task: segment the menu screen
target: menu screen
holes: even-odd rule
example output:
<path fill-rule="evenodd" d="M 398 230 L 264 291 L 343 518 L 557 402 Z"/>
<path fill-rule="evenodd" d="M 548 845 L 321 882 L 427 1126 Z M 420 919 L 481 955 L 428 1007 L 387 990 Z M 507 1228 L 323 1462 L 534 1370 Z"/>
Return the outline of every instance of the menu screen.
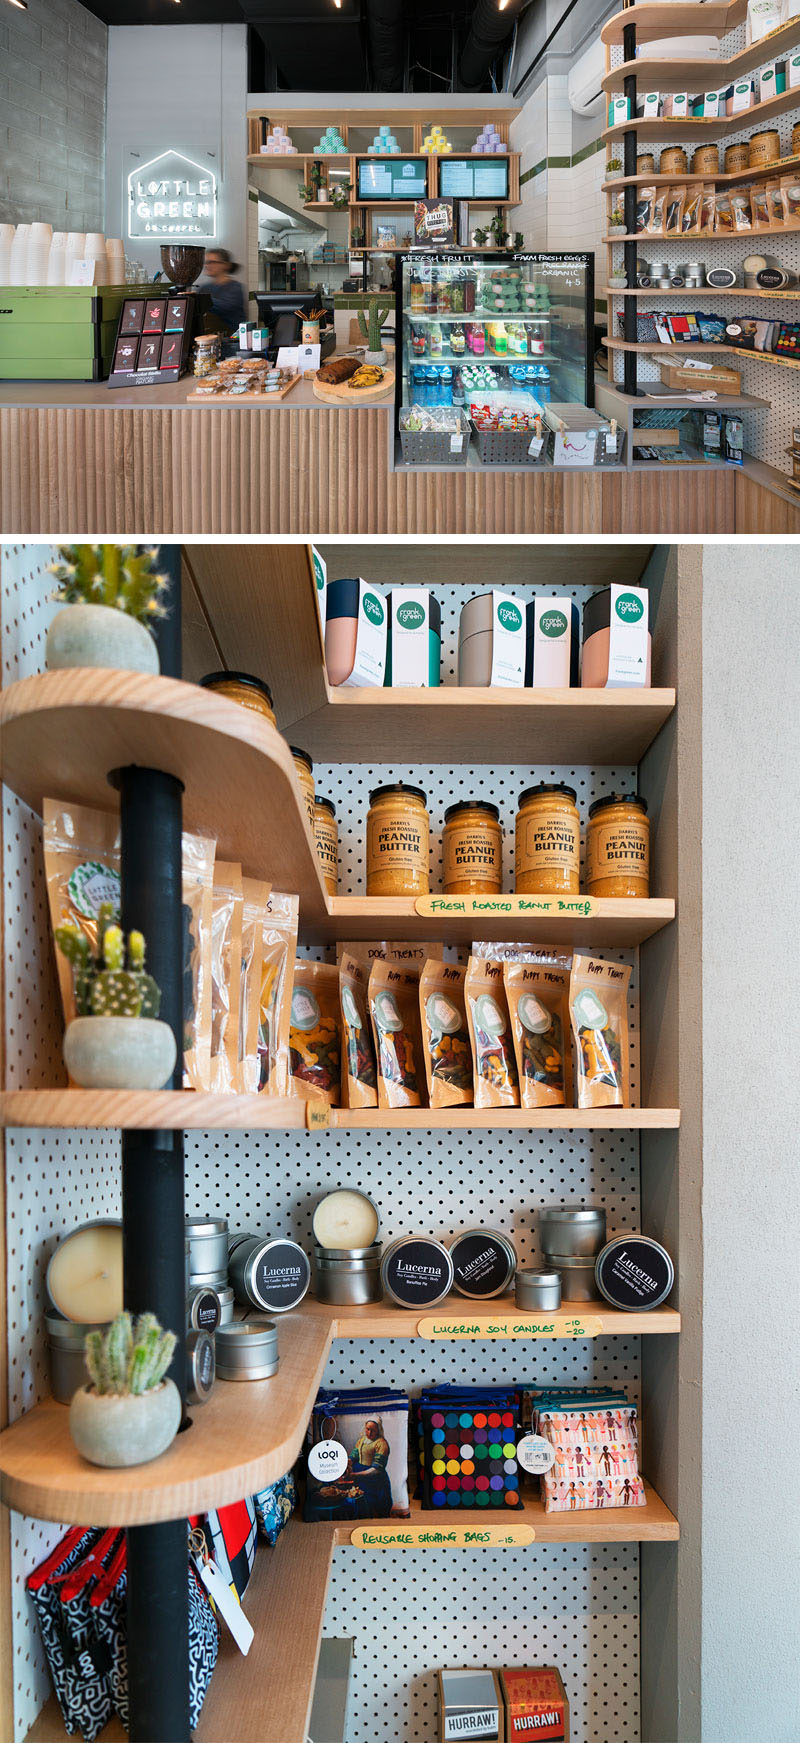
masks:
<path fill-rule="evenodd" d="M 357 184 L 357 199 L 362 200 L 413 200 L 427 194 L 427 164 L 424 158 L 405 159 L 392 157 L 388 159 L 367 159 L 358 161 Z"/>
<path fill-rule="evenodd" d="M 488 158 L 482 162 L 443 156 L 439 164 L 439 189 L 442 196 L 472 200 L 508 200 L 509 178 L 507 157 Z"/>

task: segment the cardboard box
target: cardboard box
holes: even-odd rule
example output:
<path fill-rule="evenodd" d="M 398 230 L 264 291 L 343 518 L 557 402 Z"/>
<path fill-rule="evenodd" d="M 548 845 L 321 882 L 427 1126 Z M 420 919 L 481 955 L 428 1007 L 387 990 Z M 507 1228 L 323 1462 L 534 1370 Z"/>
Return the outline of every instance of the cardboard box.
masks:
<path fill-rule="evenodd" d="M 504 1743 L 505 1736 L 503 1699 L 496 1673 L 488 1669 L 459 1669 L 455 1670 L 439 1670 L 437 1674 L 439 1694 L 439 1743 L 461 1743 L 461 1739 L 485 1739 L 489 1743 Z"/>
<path fill-rule="evenodd" d="M 538 1743 L 539 1738 L 550 1743 L 569 1743 L 569 1711 L 567 1699 L 560 1673 L 553 1666 L 533 1669 L 505 1669 L 500 1672 L 500 1682 L 505 1705 L 506 1743 Z"/>
<path fill-rule="evenodd" d="M 740 394 L 741 390 L 741 374 L 736 370 L 718 364 L 703 370 L 687 368 L 676 363 L 661 363 L 660 370 L 662 383 L 670 392 L 696 392 L 712 387 L 717 391 L 726 395 Z"/>

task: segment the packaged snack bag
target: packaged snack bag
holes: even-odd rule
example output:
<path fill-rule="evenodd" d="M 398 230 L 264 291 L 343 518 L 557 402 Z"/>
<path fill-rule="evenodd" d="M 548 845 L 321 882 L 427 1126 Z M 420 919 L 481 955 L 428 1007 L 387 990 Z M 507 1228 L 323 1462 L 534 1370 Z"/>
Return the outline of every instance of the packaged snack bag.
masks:
<path fill-rule="evenodd" d="M 334 1106 L 340 1104 L 341 1053 L 339 1007 L 339 975 L 335 965 L 297 960 L 295 964 L 292 994 L 289 1044 L 290 1064 L 290 1093 L 298 1093 L 297 1084 L 303 1082 Z"/>
<path fill-rule="evenodd" d="M 368 990 L 370 1016 L 374 1035 L 378 1077 L 378 1105 L 382 1107 L 416 1107 L 422 1105 L 421 1087 L 424 1079 L 419 1011 L 419 976 L 386 962 L 376 961 L 370 972 Z"/>
<path fill-rule="evenodd" d="M 474 1107 L 519 1107 L 518 1078 L 503 979 L 503 966 L 500 962 L 476 960 L 471 955 L 465 978 L 466 1009 L 473 1055 Z"/>
<path fill-rule="evenodd" d="M 219 860 L 215 862 L 212 895 L 211 972 L 212 1004 L 211 1057 L 211 1090 L 218 1093 L 235 1092 L 238 1086 L 238 1028 L 240 1013 L 241 958 L 241 930 L 243 901 L 241 866 Z"/>
<path fill-rule="evenodd" d="M 471 1104 L 473 1095 L 472 1061 L 464 998 L 465 968 L 432 960 L 427 961 L 420 977 L 419 994 L 423 1049 L 430 1107 L 444 1107 Z"/>
<path fill-rule="evenodd" d="M 216 843 L 211 839 L 184 833 L 182 886 L 183 906 L 184 1018 L 184 1088 L 208 1091 L 211 1086 L 212 977 L 212 921 L 214 864 Z"/>
<path fill-rule="evenodd" d="M 637 195 L 636 216 L 636 232 L 650 231 L 656 191 L 655 185 L 644 185 L 639 190 Z"/>
<path fill-rule="evenodd" d="M 533 1107 L 571 1105 L 572 1098 L 569 999 L 570 956 L 543 953 L 537 964 L 504 962 L 504 978 L 519 1078 L 521 1107 Z"/>
<path fill-rule="evenodd" d="M 110 902 L 118 920 L 120 903 L 120 831 L 118 815 L 45 798 L 43 805 L 43 836 L 45 873 L 52 931 L 62 924 L 73 924 L 80 928 L 95 950 L 98 936 L 97 920 L 101 904 Z M 61 950 L 55 950 L 65 1024 L 69 1024 L 77 1014 L 71 965 Z"/>
<path fill-rule="evenodd" d="M 682 219 L 687 189 L 683 186 L 669 187 L 665 211 L 665 221 L 664 225 L 665 233 L 677 234 L 681 232 L 682 226 Z"/>
<path fill-rule="evenodd" d="M 339 990 L 342 1031 L 342 1105 L 348 1107 L 378 1107 L 376 1059 L 368 1008 L 368 973 L 363 963 L 344 953 L 339 960 Z"/>
<path fill-rule="evenodd" d="M 743 188 L 732 190 L 730 198 L 734 228 L 736 232 L 743 232 L 750 231 L 752 227 L 750 189 L 744 186 Z"/>
<path fill-rule="evenodd" d="M 716 191 L 714 227 L 716 233 L 729 233 L 734 231 L 734 221 L 730 196 L 721 190 Z"/>
<path fill-rule="evenodd" d="M 701 220 L 701 230 L 708 233 L 713 232 L 715 227 L 716 188 L 714 183 L 703 185 Z"/>
<path fill-rule="evenodd" d="M 627 994 L 631 971 L 629 967 L 591 957 L 575 954 L 570 979 L 570 1010 L 576 1053 L 577 1107 L 630 1106 Z"/>
<path fill-rule="evenodd" d="M 649 234 L 663 234 L 667 192 L 664 188 L 658 187 L 654 189 L 651 213 L 647 228 Z"/>
<path fill-rule="evenodd" d="M 680 222 L 681 234 L 692 233 L 699 227 L 702 205 L 702 187 L 694 186 L 687 189 Z"/>
<path fill-rule="evenodd" d="M 260 991 L 257 1046 L 259 1067 L 258 1090 L 274 1095 L 284 1096 L 289 1093 L 289 1039 L 291 1004 L 298 924 L 299 898 L 295 895 L 271 891 L 263 914 L 261 945 Z"/>
<path fill-rule="evenodd" d="M 769 225 L 769 204 L 766 183 L 754 183 L 750 190 L 752 220 L 755 230 Z"/>
<path fill-rule="evenodd" d="M 796 225 L 800 216 L 800 174 L 782 176 L 780 184 L 780 192 L 784 223 L 788 225 Z"/>
<path fill-rule="evenodd" d="M 241 1093 L 255 1093 L 259 1086 L 259 1028 L 264 917 L 269 897 L 269 885 L 263 881 L 244 878 L 243 883 L 243 897 L 241 951 L 240 1011 L 238 1049 L 238 1066 L 239 1088 Z"/>
<path fill-rule="evenodd" d="M 784 225 L 785 215 L 781 184 L 778 179 L 766 181 L 766 190 L 770 228 Z"/>

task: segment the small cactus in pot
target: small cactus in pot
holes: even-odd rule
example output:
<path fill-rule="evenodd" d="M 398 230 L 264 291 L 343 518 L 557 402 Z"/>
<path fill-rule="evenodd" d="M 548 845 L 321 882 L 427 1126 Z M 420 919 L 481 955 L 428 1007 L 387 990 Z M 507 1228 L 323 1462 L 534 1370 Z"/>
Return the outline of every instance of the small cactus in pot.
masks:
<path fill-rule="evenodd" d="M 371 297 L 366 311 L 362 309 L 357 310 L 359 327 L 363 336 L 367 342 L 367 348 L 365 354 L 365 363 L 380 366 L 387 362 L 387 354 L 381 343 L 381 329 L 393 306 L 391 302 L 383 302 L 377 297 Z"/>
<path fill-rule="evenodd" d="M 156 674 L 160 671 L 158 653 L 150 626 L 166 613 L 163 599 L 169 578 L 157 569 L 158 548 L 110 544 L 78 544 L 58 546 L 58 559 L 48 567 L 58 583 L 52 597 L 67 608 L 55 615 L 48 629 L 45 654 L 48 670 L 81 667 L 102 667 Z"/>
<path fill-rule="evenodd" d="M 158 1019 L 161 993 L 154 979 L 145 970 L 145 939 L 139 931 L 130 932 L 126 943 L 120 926 L 114 922 L 112 906 L 106 902 L 99 908 L 97 944 L 95 952 L 86 933 L 71 923 L 56 928 L 56 944 L 72 966 L 77 1016 L 69 1025 L 64 1040 L 64 1059 L 73 1082 L 85 1088 L 160 1089 L 167 1083 L 174 1069 L 176 1054 L 175 1038 L 169 1026 Z"/>
<path fill-rule="evenodd" d="M 91 1463 L 109 1468 L 137 1465 L 158 1457 L 172 1442 L 180 1424 L 181 1406 L 178 1388 L 166 1375 L 177 1342 L 173 1333 L 163 1330 L 153 1313 L 144 1313 L 133 1323 L 130 1313 L 121 1312 L 106 1331 L 94 1330 L 85 1339 L 85 1360 L 91 1384 L 76 1391 L 70 1405 L 70 1433 L 79 1452 Z"/>

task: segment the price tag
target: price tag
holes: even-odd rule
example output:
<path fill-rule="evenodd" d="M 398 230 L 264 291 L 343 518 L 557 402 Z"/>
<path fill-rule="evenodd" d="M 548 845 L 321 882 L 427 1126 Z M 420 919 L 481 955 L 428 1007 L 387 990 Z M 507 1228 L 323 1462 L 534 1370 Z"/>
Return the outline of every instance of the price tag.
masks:
<path fill-rule="evenodd" d="M 544 438 L 540 436 L 533 436 L 528 447 L 528 455 L 533 458 L 538 458 L 542 450 Z"/>
<path fill-rule="evenodd" d="M 460 453 L 463 448 L 464 437 L 463 432 L 453 432 L 450 438 L 450 453 Z"/>
<path fill-rule="evenodd" d="M 494 1522 L 471 1526 L 461 1525 L 423 1526 L 412 1524 L 381 1527 L 357 1527 L 351 1532 L 350 1543 L 355 1546 L 368 1547 L 408 1547 L 414 1549 L 422 1547 L 484 1547 L 488 1548 L 525 1546 L 535 1541 L 535 1530 L 529 1524 Z"/>
<path fill-rule="evenodd" d="M 535 1316 L 519 1312 L 478 1319 L 460 1319 L 431 1316 L 420 1319 L 417 1323 L 417 1336 L 431 1340 L 458 1339 L 516 1341 L 543 1339 L 588 1339 L 603 1333 L 602 1319 L 589 1317 Z"/>
<path fill-rule="evenodd" d="M 277 361 L 277 367 L 297 370 L 298 366 L 298 347 L 281 346 L 278 350 Z"/>
<path fill-rule="evenodd" d="M 243 1655 L 247 1655 L 254 1636 L 253 1628 L 243 1611 L 234 1590 L 226 1582 L 213 1560 L 204 1561 L 199 1557 L 193 1557 L 199 1576 Z"/>
<path fill-rule="evenodd" d="M 539 1475 L 543 1474 L 555 1464 L 556 1454 L 555 1449 L 545 1437 L 530 1433 L 522 1437 L 517 1446 L 517 1459 L 522 1468 L 530 1474 Z"/>
<path fill-rule="evenodd" d="M 617 433 L 613 434 L 607 431 L 605 439 L 605 452 L 607 458 L 615 456 L 618 450 L 618 444 L 619 438 Z"/>
<path fill-rule="evenodd" d="M 326 1130 L 330 1128 L 331 1122 L 331 1111 L 330 1104 L 323 1098 L 319 1096 L 307 1098 L 305 1105 L 306 1111 L 306 1129 L 311 1130 Z"/>
<path fill-rule="evenodd" d="M 334 1440 L 323 1440 L 316 1443 L 310 1448 L 307 1459 L 309 1473 L 315 1480 L 320 1482 L 333 1481 L 344 1475 L 348 1464 L 348 1455 L 344 1445 Z"/>
<path fill-rule="evenodd" d="M 453 897 L 430 895 L 420 896 L 415 899 L 415 912 L 427 918 L 454 916 L 473 916 L 477 918 L 498 915 L 511 919 L 529 916 L 573 916 L 586 919 L 597 914 L 598 907 L 596 898 L 582 895 L 571 897 L 539 895 L 519 895 Z"/>
<path fill-rule="evenodd" d="M 297 351 L 298 367 L 304 371 L 315 371 L 320 367 L 321 355 L 321 344 L 309 344 L 298 346 Z"/>

